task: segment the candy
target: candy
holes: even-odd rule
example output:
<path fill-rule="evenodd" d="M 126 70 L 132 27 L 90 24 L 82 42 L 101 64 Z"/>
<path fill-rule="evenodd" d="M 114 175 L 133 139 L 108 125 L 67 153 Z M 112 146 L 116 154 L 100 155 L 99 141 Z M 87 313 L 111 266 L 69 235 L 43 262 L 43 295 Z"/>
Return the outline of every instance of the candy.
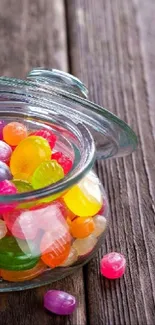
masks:
<path fill-rule="evenodd" d="M 66 156 L 61 152 L 55 152 L 57 153 L 53 153 L 51 158 L 54 160 L 55 160 L 60 164 L 64 171 L 64 174 L 67 174 L 71 169 L 73 165 L 72 161 L 71 160 L 71 159 Z"/>
<path fill-rule="evenodd" d="M 18 173 L 23 173 L 29 175 L 31 175 L 36 169 L 43 161 L 50 160 L 51 152 L 50 146 L 49 145 L 47 141 L 41 137 L 33 136 L 29 136 L 31 137 L 28 137 L 22 141 L 20 143 L 16 148 L 12 154 L 10 162 L 10 168 L 13 175 L 15 175 Z"/>
<path fill-rule="evenodd" d="M 14 236 L 21 239 L 34 239 L 36 236 L 38 229 L 38 221 L 34 212 L 32 211 L 15 210 L 10 213 L 3 214 L 3 217 L 5 221 L 8 228 L 12 234 Z"/>
<path fill-rule="evenodd" d="M 125 271 L 126 265 L 126 261 L 124 257 L 124 256 L 119 253 L 115 252 L 113 252 L 108 254 L 103 257 L 100 263 L 100 266 L 101 274 L 107 278 L 112 279 L 116 279 L 122 277 Z"/>
<path fill-rule="evenodd" d="M 3 120 L 0 120 L 0 140 L 3 140 L 3 129 L 6 124 L 7 123 Z"/>
<path fill-rule="evenodd" d="M 55 145 L 57 139 L 56 135 L 52 132 L 48 130 L 44 129 L 40 129 L 40 130 L 34 132 L 29 135 L 39 136 L 42 137 L 47 140 L 51 148 L 52 150 Z"/>
<path fill-rule="evenodd" d="M 13 182 L 17 189 L 19 193 L 28 192 L 33 190 L 33 188 L 31 184 L 27 181 L 23 180 L 18 180 L 14 179 Z"/>
<path fill-rule="evenodd" d="M 1 238 L 2 240 L 3 236 L 4 238 L 7 233 L 7 228 L 5 222 L 2 220 L 0 220 L 0 240 Z"/>
<path fill-rule="evenodd" d="M 9 195 L 13 194 L 12 195 L 17 193 L 17 190 L 14 184 L 13 185 L 10 181 L 6 180 L 5 180 L 0 182 L 0 195 Z M 17 203 L 18 202 L 13 202 L 9 203 L 0 203 L 0 213 L 3 213 L 11 211 L 16 207 Z"/>
<path fill-rule="evenodd" d="M 26 182 L 31 183 L 31 180 L 32 176 L 24 173 L 19 173 L 15 174 L 13 179 L 16 181 L 16 180 L 23 181 L 28 181 Z"/>
<path fill-rule="evenodd" d="M 10 146 L 6 143 L 5 142 L 0 140 L 0 161 L 7 163 L 9 162 L 12 152 L 12 150 Z"/>
<path fill-rule="evenodd" d="M 38 189 L 52 184 L 60 180 L 64 177 L 64 173 L 62 168 L 56 161 L 52 160 L 50 161 L 46 161 L 41 163 L 35 171 L 33 175 L 32 176 L 32 185 L 34 189 Z"/>
<path fill-rule="evenodd" d="M 44 272 L 47 268 L 47 266 L 41 261 L 39 261 L 36 265 L 29 270 L 19 271 L 15 271 L 5 270 L 1 269 L 1 276 L 4 280 L 12 282 L 18 282 L 27 281 L 32 279 L 38 276 Z"/>
<path fill-rule="evenodd" d="M 95 227 L 93 219 L 91 217 L 85 218 L 77 217 L 79 218 L 74 219 L 71 223 L 70 230 L 73 237 L 80 238 L 84 238 L 88 236 L 94 231 Z"/>
<path fill-rule="evenodd" d="M 0 267 L 1 269 L 12 270 L 25 270 L 30 269 L 35 266 L 38 262 L 38 257 L 34 257 L 32 253 L 29 248 L 28 243 L 25 242 L 27 241 L 20 240 L 16 241 L 15 237 L 10 236 L 9 237 L 5 237 L 0 240 Z"/>
<path fill-rule="evenodd" d="M 89 235 L 89 236 L 83 239 L 77 239 L 73 242 L 73 246 L 77 251 L 79 256 L 85 255 L 91 252 L 96 244 L 97 244 L 97 240 L 93 235 Z"/>
<path fill-rule="evenodd" d="M 68 226 L 65 219 L 63 214 L 63 210 L 60 202 L 55 201 L 49 205 L 44 204 L 41 206 L 34 208 L 32 208 L 33 213 L 38 223 L 38 227 L 41 229 L 48 231 L 51 231 L 52 233 L 56 233 L 57 235 L 56 239 L 60 238 L 58 237 L 65 234 L 68 232 Z"/>
<path fill-rule="evenodd" d="M 52 268 L 58 266 L 64 262 L 68 256 L 70 251 L 70 237 L 69 233 L 66 233 L 66 230 L 62 228 L 58 228 L 58 232 L 46 232 L 43 237 L 41 241 L 40 249 L 42 253 L 42 254 L 41 258 L 45 264 Z"/>
<path fill-rule="evenodd" d="M 12 179 L 12 175 L 9 168 L 4 162 L 0 161 L 0 181 L 6 180 L 10 180 Z"/>
<path fill-rule="evenodd" d="M 60 315 L 68 315 L 74 312 L 75 309 L 77 305 L 75 297 L 66 292 L 55 290 L 49 290 L 44 296 L 44 306 L 45 308 L 53 313 Z"/>
<path fill-rule="evenodd" d="M 75 215 L 83 217 L 93 216 L 98 213 L 102 206 L 102 194 L 100 189 L 99 182 L 95 175 L 91 172 L 83 179 L 83 180 L 79 182 L 79 184 L 74 186 L 64 195 L 63 199 L 67 206 Z"/>
<path fill-rule="evenodd" d="M 19 144 L 19 142 L 20 142 L 27 137 L 27 130 L 26 125 L 25 127 L 22 123 L 16 122 L 12 122 L 4 126 L 3 131 L 3 137 L 4 141 L 12 146 L 15 146 Z"/>
<path fill-rule="evenodd" d="M 77 261 L 78 257 L 78 255 L 76 249 L 73 247 L 71 247 L 70 252 L 66 260 L 60 265 L 58 266 L 63 267 L 68 267 L 75 263 Z"/>
<path fill-rule="evenodd" d="M 95 225 L 95 229 L 93 233 L 93 235 L 97 237 L 101 235 L 105 230 L 107 225 L 107 221 L 105 217 L 101 215 L 95 215 L 97 216 L 93 217 L 93 220 Z"/>

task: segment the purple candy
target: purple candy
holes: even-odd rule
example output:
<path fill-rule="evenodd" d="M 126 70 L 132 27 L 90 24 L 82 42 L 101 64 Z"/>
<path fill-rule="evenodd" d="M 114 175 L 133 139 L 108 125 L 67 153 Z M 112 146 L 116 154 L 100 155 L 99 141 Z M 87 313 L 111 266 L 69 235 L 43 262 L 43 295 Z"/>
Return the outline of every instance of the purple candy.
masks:
<path fill-rule="evenodd" d="M 9 168 L 4 162 L 0 161 L 0 181 L 6 180 L 10 180 L 12 179 L 12 175 Z"/>
<path fill-rule="evenodd" d="M 6 143 L 5 142 L 0 140 L 0 161 L 2 161 L 6 163 L 9 162 L 12 152 L 12 150 L 10 146 Z"/>
<path fill-rule="evenodd" d="M 60 315 L 68 315 L 74 312 L 75 309 L 77 304 L 76 305 L 76 300 L 74 296 L 73 296 L 68 293 L 62 291 L 56 290 L 49 290 L 44 296 L 44 306 L 45 308 L 53 313 Z"/>
<path fill-rule="evenodd" d="M 6 124 L 7 123 L 3 120 L 0 120 L 0 140 L 3 140 L 3 129 Z"/>

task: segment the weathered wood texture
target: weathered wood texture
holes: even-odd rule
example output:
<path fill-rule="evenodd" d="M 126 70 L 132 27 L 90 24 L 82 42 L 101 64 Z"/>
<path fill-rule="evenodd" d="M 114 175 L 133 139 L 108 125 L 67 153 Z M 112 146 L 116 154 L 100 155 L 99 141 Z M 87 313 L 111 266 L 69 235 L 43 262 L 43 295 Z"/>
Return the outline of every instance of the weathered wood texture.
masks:
<path fill-rule="evenodd" d="M 154 204 L 155 200 L 155 96 L 154 88 L 155 80 L 155 55 L 154 46 L 155 28 L 153 24 L 155 12 L 155 2 L 151 0 L 145 2 L 138 0 L 109 0 L 77 0 L 71 1 L 67 0 L 67 4 L 70 62 L 71 71 L 85 82 L 90 90 L 90 98 L 108 108 L 130 124 L 139 137 L 139 147 L 136 153 L 129 157 L 107 162 L 98 162 L 97 167 L 100 177 L 106 186 L 109 197 L 111 209 L 111 222 L 110 229 L 107 235 L 105 245 L 103 245 L 97 257 L 84 268 L 85 280 L 88 324 L 106 324 L 114 325 L 135 324 L 151 325 L 155 324 L 155 238 L 154 234 L 155 214 Z M 124 279 L 114 282 L 102 279 L 99 273 L 99 260 L 104 253 L 112 250 L 121 251 L 127 257 L 127 269 Z"/>
<path fill-rule="evenodd" d="M 108 108 L 130 124 L 139 137 L 139 147 L 136 153 L 129 157 L 107 162 L 98 162 L 96 166 L 99 175 L 107 190 L 111 207 L 110 226 L 105 242 L 98 254 L 85 268 L 74 275 L 47 287 L 24 292 L 1 295 L 0 304 L 0 325 L 26 325 L 30 324 L 37 325 L 62 324 L 79 325 L 155 325 L 155 237 L 154 233 L 155 217 L 155 125 L 155 53 L 154 49 L 155 29 L 154 21 L 155 11 L 155 0 L 149 0 L 145 2 L 141 0 L 65 0 L 58 0 L 54 1 L 46 0 L 0 0 L 0 75 L 23 77 L 34 66 L 48 66 L 70 71 L 85 82 L 90 91 L 90 98 L 100 104 Z M 43 293 L 49 288 L 61 288 L 77 296 L 79 303 L 77 311 L 70 317 L 56 317 L 45 312 L 42 308 L 42 301 Z M 127 270 L 124 278 L 118 281 L 109 281 L 102 278 L 99 273 L 99 261 L 102 255 L 111 250 L 121 251 L 127 258 Z"/>

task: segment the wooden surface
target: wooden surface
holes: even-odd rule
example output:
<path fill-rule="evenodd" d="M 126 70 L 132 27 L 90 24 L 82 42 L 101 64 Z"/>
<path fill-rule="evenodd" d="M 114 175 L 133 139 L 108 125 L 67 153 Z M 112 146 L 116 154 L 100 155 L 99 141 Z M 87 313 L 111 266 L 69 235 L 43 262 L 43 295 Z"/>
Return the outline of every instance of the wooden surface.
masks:
<path fill-rule="evenodd" d="M 132 156 L 122 159 L 96 163 L 97 171 L 107 191 L 111 208 L 110 221 L 110 227 L 105 242 L 96 257 L 89 264 L 72 276 L 49 286 L 19 293 L 0 294 L 0 325 L 48 325 L 52 324 L 77 325 L 155 325 L 155 319 L 155 153 L 155 27 L 154 21 L 155 13 L 155 0 L 129 0 L 22 0 L 0 0 L 0 75 L 23 77 L 33 66 L 43 66 L 56 68 L 71 72 L 85 82 L 90 91 L 89 98 L 94 101 L 106 107 L 130 124 L 139 137 L 139 148 Z M 69 317 L 58 317 L 45 312 L 42 306 L 43 293 L 50 288 L 56 288 L 68 291 L 77 297 L 79 305 L 75 313 Z M 99 259 L 106 253 L 114 250 L 119 251 L 125 254 L 127 261 L 127 270 L 124 278 L 117 281 L 107 281 L 99 275 Z"/>

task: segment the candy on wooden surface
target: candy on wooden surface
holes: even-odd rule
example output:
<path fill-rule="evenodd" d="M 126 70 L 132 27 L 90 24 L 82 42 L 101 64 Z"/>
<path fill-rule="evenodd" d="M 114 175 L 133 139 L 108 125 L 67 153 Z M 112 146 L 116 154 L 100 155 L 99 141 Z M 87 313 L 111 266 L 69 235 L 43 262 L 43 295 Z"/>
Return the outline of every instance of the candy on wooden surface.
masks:
<path fill-rule="evenodd" d="M 53 313 L 60 315 L 69 315 L 74 312 L 75 309 L 77 305 L 75 297 L 68 293 L 62 291 L 56 290 L 49 290 L 44 296 L 44 306 L 45 308 Z"/>
<path fill-rule="evenodd" d="M 125 271 L 126 266 L 126 262 L 125 258 L 122 254 L 115 252 L 113 252 L 106 255 L 101 259 L 100 266 L 101 274 L 107 278 L 112 279 L 116 279 L 122 277 Z"/>

